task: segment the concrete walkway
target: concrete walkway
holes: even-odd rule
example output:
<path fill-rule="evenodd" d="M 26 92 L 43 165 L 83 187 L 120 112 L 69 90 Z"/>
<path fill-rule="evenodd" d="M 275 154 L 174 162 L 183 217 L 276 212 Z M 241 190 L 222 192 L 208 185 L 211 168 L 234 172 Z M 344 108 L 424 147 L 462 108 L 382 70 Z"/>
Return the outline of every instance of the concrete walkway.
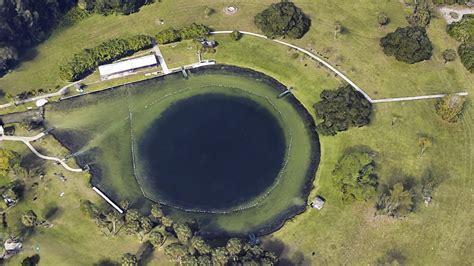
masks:
<path fill-rule="evenodd" d="M 24 143 L 36 156 L 45 160 L 49 160 L 54 161 L 60 164 L 67 170 L 73 172 L 81 172 L 84 170 L 70 167 L 64 162 L 64 160 L 59 159 L 59 158 L 46 156 L 40 153 L 32 146 L 31 142 L 35 141 L 47 135 L 43 132 L 33 137 L 15 136 L 9 136 L 1 135 L 0 138 L 0 142 L 3 141 L 19 141 Z"/>
<path fill-rule="evenodd" d="M 395 102 L 406 101 L 421 100 L 428 99 L 441 98 L 447 94 L 426 95 L 422 96 L 403 97 L 397 98 L 373 99 L 363 90 L 344 74 L 329 63 L 320 57 L 314 54 L 309 51 L 292 44 L 279 40 L 274 39 L 270 39 L 275 42 L 292 48 L 297 50 L 303 53 L 317 61 L 322 64 L 353 87 L 356 90 L 362 94 L 369 102 L 374 103 Z M 266 36 L 260 34 L 249 32 L 243 31 L 239 31 L 243 34 L 257 37 L 259 38 L 268 39 Z M 229 34 L 233 31 L 214 31 L 210 34 Z M 461 92 L 457 95 L 467 96 L 469 94 L 466 92 Z"/>
<path fill-rule="evenodd" d="M 456 22 L 461 21 L 464 15 L 470 14 L 474 14 L 474 8 L 464 7 L 450 6 L 447 6 L 439 8 L 439 11 L 444 18 L 447 22 L 449 24 Z M 455 13 L 457 14 L 457 18 L 453 18 L 450 13 Z"/>
<path fill-rule="evenodd" d="M 161 51 L 159 48 L 158 44 L 155 44 L 152 49 L 157 57 L 159 61 L 161 67 L 162 67 L 164 74 L 168 74 L 171 73 L 171 72 L 168 67 Z"/>

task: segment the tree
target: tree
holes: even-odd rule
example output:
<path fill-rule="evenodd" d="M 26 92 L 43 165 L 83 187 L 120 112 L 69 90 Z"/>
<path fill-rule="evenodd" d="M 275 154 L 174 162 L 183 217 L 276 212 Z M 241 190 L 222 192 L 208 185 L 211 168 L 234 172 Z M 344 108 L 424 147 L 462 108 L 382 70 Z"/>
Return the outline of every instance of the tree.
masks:
<path fill-rule="evenodd" d="M 215 10 L 214 9 L 207 6 L 206 5 L 204 12 L 206 18 L 210 16 L 215 13 Z"/>
<path fill-rule="evenodd" d="M 426 27 L 429 25 L 432 15 L 432 13 L 430 9 L 428 1 L 422 0 L 416 2 L 416 4 L 414 8 L 414 11 L 412 15 L 406 17 L 407 22 L 412 26 L 417 27 Z"/>
<path fill-rule="evenodd" d="M 163 225 L 163 226 L 168 227 L 172 227 L 174 222 L 172 218 L 168 216 L 163 216 L 161 219 L 161 221 Z"/>
<path fill-rule="evenodd" d="M 81 201 L 80 199 L 80 209 L 82 214 L 87 217 L 91 219 L 96 219 L 99 215 L 100 214 L 98 209 L 97 208 L 91 201 L 82 199 Z"/>
<path fill-rule="evenodd" d="M 122 256 L 122 261 L 121 265 L 124 266 L 137 266 L 138 264 L 138 260 L 135 254 L 127 253 Z"/>
<path fill-rule="evenodd" d="M 120 208 L 125 211 L 129 209 L 130 205 L 130 202 L 126 199 L 124 199 L 120 201 L 119 204 Z"/>
<path fill-rule="evenodd" d="M 181 265 L 191 265 L 189 266 L 195 265 L 199 265 L 198 263 L 198 259 L 193 255 L 189 254 L 181 258 Z"/>
<path fill-rule="evenodd" d="M 200 255 L 202 256 L 198 256 L 198 265 L 212 265 L 212 259 L 210 255 Z"/>
<path fill-rule="evenodd" d="M 38 221 L 37 216 L 35 212 L 31 210 L 27 210 L 29 211 L 24 212 L 22 216 L 21 215 L 21 220 L 22 224 L 28 227 L 32 227 L 37 225 Z"/>
<path fill-rule="evenodd" d="M 350 202 L 356 200 L 367 200 L 375 194 L 378 183 L 378 178 L 375 173 L 374 162 L 368 153 L 362 152 L 351 152 L 341 157 L 337 163 L 333 171 L 333 180 L 343 194 L 343 200 L 346 202 Z"/>
<path fill-rule="evenodd" d="M 170 261 L 176 262 L 178 261 L 185 256 L 189 254 L 188 253 L 187 247 L 179 243 L 173 243 L 169 245 L 168 245 L 164 248 L 164 252 L 166 256 L 170 259 Z"/>
<path fill-rule="evenodd" d="M 301 9 L 295 6 L 292 2 L 283 1 L 281 2 L 272 4 L 272 5 L 255 16 L 254 21 L 257 27 L 269 38 L 274 38 L 282 36 L 294 39 L 299 39 L 310 29 L 311 21 L 307 15 L 303 13 Z"/>
<path fill-rule="evenodd" d="M 22 261 L 21 266 L 34 266 L 38 265 L 38 264 L 40 260 L 40 256 L 37 254 L 34 255 L 30 257 L 27 257 Z"/>
<path fill-rule="evenodd" d="M 208 36 L 210 33 L 210 28 L 202 24 L 199 24 L 193 23 L 179 30 L 179 32 L 181 39 L 186 40 L 201 38 Z"/>
<path fill-rule="evenodd" d="M 397 28 L 396 31 L 388 34 L 380 40 L 380 44 L 383 48 L 384 53 L 389 56 L 394 56 L 399 61 L 411 64 L 430 59 L 431 57 L 433 48 L 430 39 L 429 39 L 425 28 L 416 26 L 417 27 L 411 27 Z"/>
<path fill-rule="evenodd" d="M 466 100 L 465 97 L 455 94 L 448 94 L 440 99 L 435 105 L 436 112 L 443 120 L 448 122 L 453 123 L 457 122 L 462 116 Z"/>
<path fill-rule="evenodd" d="M 420 156 L 422 156 L 425 150 L 433 146 L 433 142 L 432 138 L 431 138 L 427 136 L 420 136 L 418 140 L 419 145 L 421 150 L 420 152 Z"/>
<path fill-rule="evenodd" d="M 456 59 L 457 55 L 456 56 L 456 51 L 452 49 L 447 49 L 443 51 L 442 55 L 445 61 L 445 63 L 452 61 L 454 61 Z"/>
<path fill-rule="evenodd" d="M 156 219 L 159 219 L 163 217 L 163 212 L 162 208 L 160 204 L 156 203 L 157 204 L 153 204 L 151 210 L 151 216 Z"/>
<path fill-rule="evenodd" d="M 472 42 L 474 39 L 474 30 L 473 32 L 474 24 L 474 16 L 464 15 L 461 21 L 451 23 L 451 24 L 447 25 L 447 33 L 452 37 L 461 42 Z"/>
<path fill-rule="evenodd" d="M 376 209 L 378 210 L 378 213 L 385 214 L 392 217 L 397 218 L 403 217 L 410 212 L 413 211 L 414 205 L 413 196 L 410 191 L 405 189 L 403 183 L 399 182 L 399 183 L 394 184 L 392 188 L 385 190 L 380 197 L 376 205 Z"/>
<path fill-rule="evenodd" d="M 228 262 L 230 258 L 229 253 L 226 248 L 222 247 L 216 247 L 212 252 L 212 260 L 215 266 L 216 265 L 226 265 Z"/>
<path fill-rule="evenodd" d="M 19 167 L 20 159 L 20 155 L 17 153 L 13 151 L 5 149 L 0 149 L 0 176 L 5 177 L 6 177 L 8 173 L 12 170 L 16 169 Z"/>
<path fill-rule="evenodd" d="M 112 232 L 114 235 L 117 231 L 117 224 L 121 222 L 122 221 L 122 217 L 119 213 L 115 211 L 110 211 L 106 216 L 107 220 L 112 224 Z"/>
<path fill-rule="evenodd" d="M 241 239 L 236 238 L 233 238 L 229 239 L 226 245 L 226 248 L 230 255 L 237 255 L 242 252 L 243 248 L 243 244 L 244 244 Z"/>
<path fill-rule="evenodd" d="M 141 217 L 140 220 L 140 225 L 144 233 L 146 233 L 150 232 L 153 228 L 153 223 L 150 218 L 146 217 Z"/>
<path fill-rule="evenodd" d="M 176 234 L 178 239 L 181 243 L 185 244 L 191 239 L 192 235 L 192 231 L 189 226 L 183 223 L 179 222 L 173 224 L 173 228 Z"/>
<path fill-rule="evenodd" d="M 141 228 L 140 225 L 139 221 L 135 220 L 131 220 L 127 222 L 126 222 L 124 226 L 125 233 L 128 235 L 134 235 L 139 233 Z"/>
<path fill-rule="evenodd" d="M 321 100 L 314 105 L 316 116 L 319 122 L 317 126 L 318 132 L 324 135 L 336 135 L 338 131 L 343 131 L 347 130 L 351 127 L 361 127 L 369 124 L 372 111 L 372 105 L 361 93 L 355 90 L 350 85 L 340 86 L 337 90 L 325 90 L 320 93 Z"/>
<path fill-rule="evenodd" d="M 379 13 L 378 13 L 377 17 L 377 21 L 380 27 L 382 27 L 388 25 L 390 21 L 390 19 L 386 13 L 385 12 L 381 12 Z"/>
<path fill-rule="evenodd" d="M 160 232 L 156 231 L 152 231 L 149 235 L 149 240 L 151 244 L 155 247 L 161 246 L 164 243 L 165 239 L 164 235 Z"/>
<path fill-rule="evenodd" d="M 242 35 L 243 34 L 239 31 L 237 30 L 235 30 L 230 33 L 230 37 L 235 41 L 237 41 L 241 39 Z"/>
<path fill-rule="evenodd" d="M 18 52 L 16 48 L 12 46 L 2 46 L 4 47 L 0 47 L 0 77 L 4 75 L 15 63 L 18 59 Z"/>
<path fill-rule="evenodd" d="M 210 254 L 212 252 L 212 248 L 211 247 L 202 237 L 198 236 L 193 236 L 191 239 L 191 246 L 202 255 Z"/>
<path fill-rule="evenodd" d="M 127 223 L 133 221 L 137 221 L 139 220 L 141 216 L 138 210 L 136 209 L 130 209 L 126 212 L 125 216 L 125 220 Z"/>
<path fill-rule="evenodd" d="M 334 39 L 336 39 L 339 34 L 342 34 L 344 28 L 343 27 L 341 23 L 342 22 L 336 21 L 334 24 Z"/>

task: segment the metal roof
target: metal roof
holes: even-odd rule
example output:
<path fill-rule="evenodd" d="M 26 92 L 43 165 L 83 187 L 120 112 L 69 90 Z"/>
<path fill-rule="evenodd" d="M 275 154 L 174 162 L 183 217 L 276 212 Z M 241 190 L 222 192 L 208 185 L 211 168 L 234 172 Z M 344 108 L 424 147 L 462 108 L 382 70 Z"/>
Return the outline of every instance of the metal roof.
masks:
<path fill-rule="evenodd" d="M 150 55 L 146 56 L 135 58 L 128 60 L 110 64 L 99 66 L 99 71 L 101 76 L 106 76 L 123 72 L 135 69 L 149 66 L 157 64 L 157 60 L 155 56 L 156 55 Z"/>

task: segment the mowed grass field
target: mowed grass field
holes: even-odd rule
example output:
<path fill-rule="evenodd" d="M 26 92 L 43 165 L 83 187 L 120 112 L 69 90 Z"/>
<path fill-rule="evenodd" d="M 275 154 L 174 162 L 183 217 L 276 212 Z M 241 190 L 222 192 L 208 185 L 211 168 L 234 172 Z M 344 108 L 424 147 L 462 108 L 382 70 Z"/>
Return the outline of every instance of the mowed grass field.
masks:
<path fill-rule="evenodd" d="M 281 230 L 265 238 L 265 243 L 291 262 L 306 264 L 372 264 L 389 251 L 397 251 L 407 264 L 424 265 L 469 265 L 474 261 L 472 232 L 474 216 L 472 169 L 473 164 L 472 127 L 474 117 L 469 96 L 467 109 L 461 122 L 452 125 L 442 122 L 434 113 L 434 100 L 380 104 L 375 105 L 374 118 L 370 126 L 345 132 L 333 137 L 321 137 L 322 156 L 312 196 L 319 194 L 327 199 L 326 207 L 320 212 L 309 210 L 286 224 Z M 434 17 L 427 31 L 434 46 L 434 54 L 431 60 L 413 65 L 407 65 L 383 54 L 378 44 L 380 38 L 397 27 L 406 25 L 404 17 L 411 11 L 395 0 L 385 1 L 330 1 L 317 0 L 313 1 L 293 1 L 312 17 L 312 29 L 300 40 L 285 40 L 307 49 L 311 49 L 328 57 L 328 61 L 337 66 L 374 98 L 401 97 L 445 92 L 466 91 L 473 94 L 474 75 L 467 72 L 458 60 L 445 65 L 440 53 L 447 48 L 455 49 L 459 44 L 445 33 L 445 21 Z M 253 16 L 271 3 L 271 1 L 205 1 L 165 0 L 160 3 L 145 7 L 139 13 L 128 16 L 91 17 L 69 28 L 53 33 L 50 39 L 37 47 L 34 58 L 0 80 L 0 86 L 5 92 L 14 94 L 27 89 L 51 87 L 65 84 L 58 78 L 58 65 L 80 49 L 92 46 L 110 38 L 142 33 L 152 34 L 166 27 L 183 25 L 192 22 L 205 23 L 217 30 L 237 29 L 258 32 L 253 23 Z M 433 195 L 433 202 L 428 206 L 418 205 L 415 212 L 403 220 L 374 219 L 373 202 L 345 205 L 340 201 L 341 196 L 333 186 L 331 172 L 337 160 L 346 150 L 368 148 L 376 152 L 377 170 L 383 183 L 411 177 L 418 181 L 429 172 L 444 179 Z M 215 36 L 220 43 L 217 53 L 204 57 L 215 58 L 218 62 L 248 67 L 267 73 L 287 85 L 294 87 L 294 93 L 310 111 L 322 89 L 337 87 L 339 81 L 308 59 L 291 59 L 293 51 L 272 42 L 251 37 L 245 37 L 236 43 L 226 36 Z M 128 241 L 118 241 L 117 246 L 100 237 L 93 224 L 86 221 L 78 225 L 72 221 L 81 221 L 79 210 L 67 212 L 71 217 L 57 234 L 46 233 L 34 235 L 53 245 L 57 242 L 68 243 L 68 248 L 43 250 L 44 260 L 54 262 L 64 260 L 71 264 L 82 264 L 71 259 L 71 250 L 91 250 L 91 255 L 102 248 L 112 247 L 110 251 L 89 258 L 81 257 L 81 262 L 94 263 L 99 257 L 112 256 L 117 260 L 125 249 L 133 249 Z M 431 135 L 435 141 L 421 158 L 417 139 L 420 134 Z M 377 27 L 376 16 L 379 11 L 387 12 L 392 22 L 384 29 Z M 90 232 L 91 242 L 70 241 L 71 232 Z M 333 25 L 338 19 L 349 31 L 334 41 Z M 239 12 L 233 16 L 224 15 L 221 9 L 229 3 L 239 7 Z M 208 18 L 204 16 L 205 5 L 216 9 L 216 13 Z M 174 51 L 176 58 L 192 58 Z M 158 19 L 163 19 L 166 25 L 158 25 Z M 90 248 L 86 249 L 84 243 L 90 243 Z"/>

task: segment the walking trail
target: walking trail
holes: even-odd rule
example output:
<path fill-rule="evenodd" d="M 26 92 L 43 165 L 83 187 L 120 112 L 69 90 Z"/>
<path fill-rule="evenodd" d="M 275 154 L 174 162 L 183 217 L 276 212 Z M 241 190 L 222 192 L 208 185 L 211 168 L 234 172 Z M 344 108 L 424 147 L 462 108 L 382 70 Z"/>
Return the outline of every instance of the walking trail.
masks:
<path fill-rule="evenodd" d="M 373 99 L 363 90 L 344 74 L 329 63 L 320 57 L 314 54 L 309 51 L 295 45 L 279 40 L 271 39 L 273 41 L 280 44 L 290 47 L 299 51 L 303 53 L 317 61 L 322 64 L 353 87 L 356 90 L 362 94 L 369 102 L 374 103 L 394 102 L 407 101 L 419 100 L 428 99 L 441 98 L 447 94 L 428 95 L 407 97 L 393 98 L 377 99 Z M 244 31 L 239 32 L 243 34 L 265 39 L 269 39 L 269 38 L 263 35 L 255 33 Z M 210 34 L 229 34 L 233 31 L 214 31 Z M 469 94 L 466 92 L 460 92 L 456 95 L 466 96 Z"/>
<path fill-rule="evenodd" d="M 66 170 L 73 172 L 80 172 L 84 171 L 81 169 L 73 168 L 68 166 L 65 162 L 65 161 L 55 157 L 46 156 L 40 153 L 35 149 L 31 143 L 45 136 L 47 134 L 43 132 L 32 137 L 18 136 L 9 136 L 1 135 L 0 138 L 0 142 L 3 141 L 18 141 L 22 142 L 37 156 L 45 160 L 49 160 L 57 162 L 57 163 L 62 165 Z"/>

